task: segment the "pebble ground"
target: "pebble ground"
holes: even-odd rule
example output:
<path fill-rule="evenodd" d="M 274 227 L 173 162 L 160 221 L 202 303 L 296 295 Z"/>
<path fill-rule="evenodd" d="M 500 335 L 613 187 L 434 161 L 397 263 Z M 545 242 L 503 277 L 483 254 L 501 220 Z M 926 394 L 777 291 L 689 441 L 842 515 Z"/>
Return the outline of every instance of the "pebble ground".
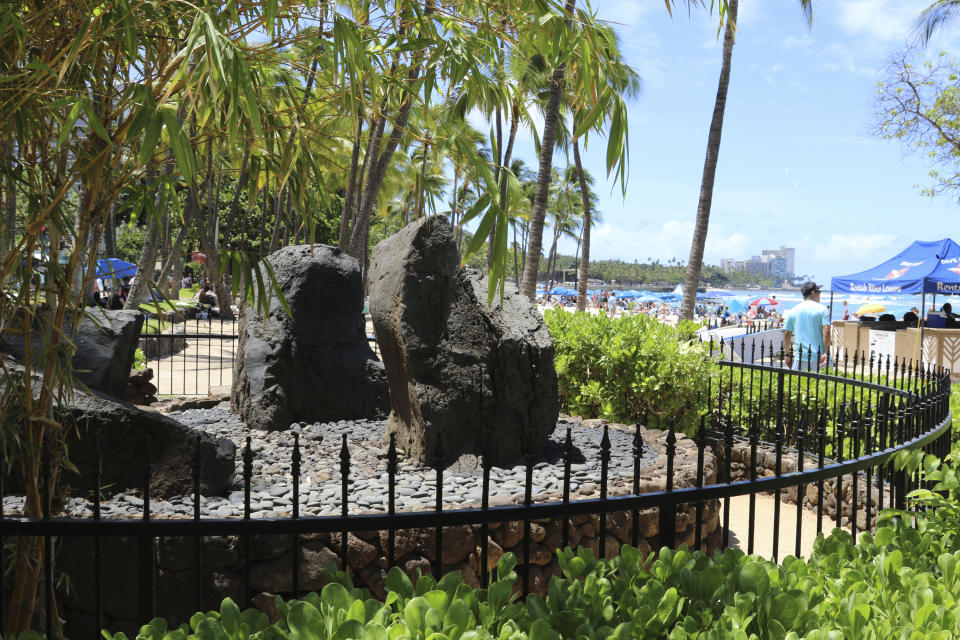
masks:
<path fill-rule="evenodd" d="M 293 485 L 291 466 L 295 431 L 300 433 L 301 469 L 299 502 L 301 516 L 332 515 L 341 513 L 342 487 L 340 469 L 342 434 L 346 433 L 350 457 L 350 472 L 348 476 L 348 512 L 355 513 L 386 511 L 388 498 L 387 449 L 384 438 L 386 422 L 362 420 L 293 425 L 289 431 L 250 431 L 237 416 L 221 408 L 191 410 L 168 414 L 180 422 L 218 437 L 229 438 L 237 445 L 236 473 L 233 486 L 226 497 L 200 497 L 201 517 L 232 518 L 243 517 L 242 457 L 247 435 L 252 437 L 253 469 L 251 484 L 251 518 L 287 517 L 292 513 Z M 569 427 L 575 453 L 571 467 L 572 497 L 599 498 L 601 429 L 561 419 L 533 472 L 533 500 L 562 493 L 563 471 L 562 445 Z M 396 511 L 416 511 L 436 508 L 436 470 L 400 456 L 397 478 Z M 445 510 L 480 505 L 483 473 L 457 464 L 443 473 L 443 501 Z M 524 498 L 525 466 L 521 458 L 513 466 L 492 468 L 490 505 L 512 504 Z M 633 433 L 610 428 L 611 454 L 609 478 L 633 477 Z M 101 511 L 104 518 L 142 517 L 144 501 L 136 491 L 114 495 L 102 503 Z M 193 496 L 178 496 L 151 502 L 151 514 L 156 517 L 193 517 Z M 65 516 L 80 517 L 93 514 L 90 501 L 76 496 L 67 500 Z M 12 516 L 23 509 L 23 496 L 5 497 L 4 512 Z M 645 447 L 644 465 L 656 457 Z"/>

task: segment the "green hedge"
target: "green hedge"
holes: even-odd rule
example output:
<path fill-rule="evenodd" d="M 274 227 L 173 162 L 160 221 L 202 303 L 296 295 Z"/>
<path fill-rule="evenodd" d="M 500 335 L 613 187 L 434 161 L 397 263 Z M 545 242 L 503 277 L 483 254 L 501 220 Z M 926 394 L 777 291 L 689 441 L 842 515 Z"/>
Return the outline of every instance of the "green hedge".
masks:
<path fill-rule="evenodd" d="M 692 434 L 697 428 L 700 414 L 706 412 L 709 381 L 719 375 L 719 368 L 708 356 L 708 347 L 692 339 L 697 324 L 684 322 L 676 329 L 642 314 L 612 319 L 603 314 L 597 315 L 547 310 L 545 320 L 554 343 L 561 407 L 566 412 L 588 418 L 602 418 L 622 422 L 631 422 L 647 418 L 648 424 L 673 422 L 678 429 Z"/>

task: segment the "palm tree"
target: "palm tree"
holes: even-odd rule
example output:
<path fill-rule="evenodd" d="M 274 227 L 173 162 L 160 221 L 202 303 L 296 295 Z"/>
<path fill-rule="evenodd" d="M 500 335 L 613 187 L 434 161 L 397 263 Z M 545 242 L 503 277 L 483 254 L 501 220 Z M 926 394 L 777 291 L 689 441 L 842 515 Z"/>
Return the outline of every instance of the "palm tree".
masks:
<path fill-rule="evenodd" d="M 708 136 L 708 142 L 702 178 L 696 221 L 684 283 L 684 291 L 680 311 L 680 318 L 693 319 L 696 292 L 700 281 L 703 257 L 709 222 L 725 107 L 729 83 L 732 53 L 735 37 L 738 7 L 738 0 L 729 0 L 727 9 L 724 35 L 721 70 L 712 118 Z M 812 15 L 812 0 L 800 0 L 801 6 L 809 25 Z"/>
<path fill-rule="evenodd" d="M 521 293 L 534 300 L 538 276 L 539 261 L 542 248 L 542 239 L 550 184 L 552 176 L 552 158 L 560 122 L 560 109 L 564 92 L 565 70 L 566 64 L 562 62 L 554 69 L 551 79 L 549 98 L 544 113 L 544 124 L 540 147 L 539 169 L 531 215 L 530 232 L 523 274 L 520 285 Z M 575 7 L 575 0 L 566 0 L 564 9 L 569 27 Z"/>
<path fill-rule="evenodd" d="M 914 29 L 917 33 L 922 44 L 926 45 L 935 33 L 945 27 L 953 25 L 960 17 L 960 0 L 936 0 L 932 4 L 922 11 L 915 24 Z"/>
<path fill-rule="evenodd" d="M 561 180 L 553 179 L 555 186 L 553 190 L 550 209 L 548 214 L 552 231 L 552 243 L 548 256 L 547 269 L 549 280 L 547 288 L 548 292 L 553 287 L 557 254 L 557 247 L 559 239 L 564 236 L 575 240 L 582 221 L 582 201 L 579 197 L 577 176 L 574 168 L 568 166 Z"/>

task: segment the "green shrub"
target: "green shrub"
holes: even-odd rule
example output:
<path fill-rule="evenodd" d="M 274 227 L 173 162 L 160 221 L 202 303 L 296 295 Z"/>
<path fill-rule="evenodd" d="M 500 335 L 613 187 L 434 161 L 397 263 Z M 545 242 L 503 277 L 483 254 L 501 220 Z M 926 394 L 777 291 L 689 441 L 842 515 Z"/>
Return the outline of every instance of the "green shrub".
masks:
<path fill-rule="evenodd" d="M 692 339 L 697 324 L 683 323 L 676 329 L 642 314 L 612 319 L 602 314 L 596 315 L 547 310 L 545 320 L 554 342 L 561 407 L 566 412 L 589 418 L 603 418 L 623 422 L 637 421 L 646 417 L 648 424 L 672 422 L 681 430 L 691 434 L 698 428 L 700 414 L 706 410 L 709 381 L 719 375 L 718 366 L 708 358 L 708 347 Z"/>
<path fill-rule="evenodd" d="M 135 351 L 133 365 L 133 369 L 138 370 L 143 369 L 147 367 L 147 360 L 145 355 L 142 349 L 138 347 Z"/>

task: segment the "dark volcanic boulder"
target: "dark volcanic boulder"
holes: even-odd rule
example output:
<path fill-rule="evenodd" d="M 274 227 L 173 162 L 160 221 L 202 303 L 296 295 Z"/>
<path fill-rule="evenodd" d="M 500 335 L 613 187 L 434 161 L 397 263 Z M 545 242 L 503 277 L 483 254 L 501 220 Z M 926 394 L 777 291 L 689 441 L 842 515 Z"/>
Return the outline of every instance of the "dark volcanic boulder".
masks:
<path fill-rule="evenodd" d="M 433 465 L 439 435 L 446 464 L 463 454 L 491 454 L 498 465 L 510 463 L 527 450 L 537 454 L 556 425 L 558 414 L 558 390 L 552 341 L 536 306 L 509 285 L 502 302 L 487 306 L 487 280 L 479 272 L 459 269 L 459 257 L 450 225 L 444 217 L 433 217 L 412 223 L 374 248 L 370 272 L 370 310 L 390 385 L 392 410 L 388 422 L 388 431 L 397 433 L 397 442 L 409 456 Z"/>
<path fill-rule="evenodd" d="M 325 244 L 284 247 L 268 257 L 278 285 L 288 304 L 290 315 L 286 315 L 278 298 L 272 298 L 266 319 L 255 309 L 246 307 L 241 315 L 239 347 L 233 385 L 234 406 L 249 427 L 264 429 L 286 429 L 294 422 L 384 417 L 389 407 L 388 387 L 383 367 L 369 346 L 363 324 L 363 296 L 360 270 L 357 260 Z"/>
<path fill-rule="evenodd" d="M 116 398 L 125 398 L 127 383 L 145 316 L 141 312 L 129 310 L 110 311 L 97 308 L 87 308 L 74 333 L 72 315 L 64 323 L 64 332 L 75 346 L 75 352 L 71 360 L 75 380 L 90 389 L 105 393 Z M 22 362 L 24 356 L 22 340 L 12 334 L 5 337 L 2 350 Z M 39 344 L 41 340 L 39 332 L 34 331 L 33 344 Z"/>
<path fill-rule="evenodd" d="M 99 432 L 102 457 L 102 485 L 112 492 L 125 489 L 142 489 L 145 470 L 147 436 L 150 441 L 150 457 L 152 468 L 151 492 L 155 498 L 193 494 L 192 467 L 198 439 L 201 453 L 201 492 L 206 495 L 223 495 L 232 482 L 235 468 L 236 445 L 228 439 L 216 438 L 156 412 L 145 411 L 96 393 L 91 394 L 75 391 L 71 405 L 56 412 L 61 420 L 72 428 L 66 444 L 70 459 L 78 468 L 81 474 L 65 473 L 64 480 L 76 489 L 93 489 L 96 457 L 96 432 Z"/>

